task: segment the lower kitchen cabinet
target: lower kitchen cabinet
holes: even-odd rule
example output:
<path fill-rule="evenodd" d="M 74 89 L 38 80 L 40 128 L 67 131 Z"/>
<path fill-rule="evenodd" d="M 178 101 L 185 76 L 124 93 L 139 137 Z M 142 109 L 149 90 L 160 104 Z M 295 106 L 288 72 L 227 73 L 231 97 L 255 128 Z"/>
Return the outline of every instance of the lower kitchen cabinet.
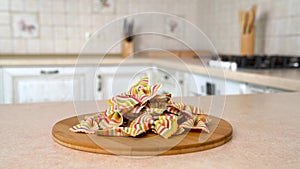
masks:
<path fill-rule="evenodd" d="M 207 76 L 203 75 L 195 74 L 190 74 L 186 76 L 186 81 L 190 82 L 189 83 L 188 92 L 190 96 L 196 96 L 215 95 L 223 95 L 231 93 L 237 93 L 235 85 L 233 88 L 231 83 L 230 85 L 232 86 L 226 86 L 228 85 L 228 81 L 225 81 L 224 79 Z"/>
<path fill-rule="evenodd" d="M 186 76 L 186 80 L 185 81 L 189 82 L 188 93 L 189 96 L 195 96 L 216 95 L 236 95 L 241 94 L 268 93 L 283 92 L 287 92 L 287 91 L 270 87 L 251 84 L 242 82 L 224 79 L 202 75 L 196 74 L 190 74 Z"/>
<path fill-rule="evenodd" d="M 171 93 L 173 97 L 187 96 L 187 84 L 184 80 L 185 72 L 179 71 L 172 69 L 168 69 L 160 68 L 153 66 L 124 66 L 118 67 L 108 66 L 106 67 L 102 67 L 97 71 L 99 87 L 98 94 L 96 99 L 108 99 L 115 95 L 122 93 L 126 91 L 135 83 L 142 77 L 146 75 L 149 77 L 149 81 L 150 85 L 157 84 L 162 84 L 162 88 L 160 89 L 158 93 L 161 94 Z"/>
<path fill-rule="evenodd" d="M 185 82 L 185 72 L 180 71 L 172 69 L 158 68 L 156 68 L 152 70 L 152 84 L 162 84 L 162 87 L 159 92 L 161 94 L 165 94 L 170 93 L 175 97 L 186 96 L 187 94 L 186 84 L 189 84 Z"/>
<path fill-rule="evenodd" d="M 3 81 L 1 82 L 2 88 L 2 103 L 27 103 L 40 102 L 63 101 L 68 101 L 73 100 L 73 87 L 79 87 L 77 91 L 78 97 L 85 100 L 91 98 L 91 94 L 85 91 L 86 86 L 88 81 L 92 80 L 92 77 L 89 72 L 89 68 L 80 68 L 75 74 L 75 68 L 71 67 L 12 67 L 8 68 L 2 68 L 1 76 Z"/>
<path fill-rule="evenodd" d="M 264 86 L 252 84 L 244 84 L 244 86 L 242 86 L 241 94 L 250 94 L 254 93 L 258 94 L 263 93 L 271 93 L 284 92 L 288 92 L 290 91 L 275 88 Z"/>
<path fill-rule="evenodd" d="M 97 86 L 98 89 L 96 99 L 108 99 L 118 94 L 126 92 L 126 91 L 142 77 L 147 75 L 148 76 L 149 76 L 151 82 L 153 68 L 152 67 L 140 66 L 103 66 L 105 67 L 100 67 L 97 71 L 97 79 L 98 77 Z"/>
<path fill-rule="evenodd" d="M 225 90 L 223 94 L 226 95 L 231 95 L 246 94 L 243 92 L 243 88 L 246 84 L 242 82 L 227 80 L 226 79 L 225 86 Z"/>
<path fill-rule="evenodd" d="M 205 76 L 194 74 L 186 74 L 185 78 L 185 82 L 188 83 L 188 94 L 186 95 L 193 96 L 202 96 L 206 95 L 206 81 L 208 81 L 209 80 L 207 76 Z"/>
<path fill-rule="evenodd" d="M 4 81 L 3 76 L 3 70 L 0 66 L 0 104 L 3 103 L 4 103 L 4 96 L 3 81 Z"/>
<path fill-rule="evenodd" d="M 130 65 L 126 66 L 109 66 L 95 67 L 91 66 L 73 67 L 4 67 L 0 68 L 0 103 L 24 103 L 43 102 L 83 100 L 103 100 L 108 99 L 115 95 L 126 91 L 143 76 L 148 75 L 149 77 L 150 85 L 161 83 L 162 87 L 158 94 L 171 93 L 173 97 L 190 96 L 223 95 L 260 93 L 283 92 L 283 90 L 277 89 L 234 81 L 187 72 L 174 69 L 169 69 L 153 66 L 147 66 Z"/>
<path fill-rule="evenodd" d="M 151 77 L 151 67 L 147 69 L 141 66 L 105 66 L 100 68 L 91 66 L 83 67 L 69 67 L 8 67 L 0 68 L 0 103 L 24 103 L 45 102 L 68 101 L 97 100 L 101 100 L 110 98 L 115 95 L 127 91 L 130 86 L 136 82 L 143 76 L 147 75 Z"/>

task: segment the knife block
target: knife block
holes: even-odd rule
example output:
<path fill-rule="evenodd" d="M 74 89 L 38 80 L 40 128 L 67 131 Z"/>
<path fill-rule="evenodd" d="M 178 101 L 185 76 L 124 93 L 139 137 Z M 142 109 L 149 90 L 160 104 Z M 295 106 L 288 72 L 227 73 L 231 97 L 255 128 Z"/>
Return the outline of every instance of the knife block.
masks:
<path fill-rule="evenodd" d="M 133 40 L 129 41 L 128 42 L 125 38 L 122 42 L 122 47 L 121 56 L 125 58 L 126 57 L 132 57 L 134 53 L 134 42 Z"/>
<path fill-rule="evenodd" d="M 255 28 L 254 26 L 250 33 L 242 34 L 241 33 L 241 38 L 240 51 L 241 55 L 248 55 L 246 56 L 252 55 L 254 54 L 255 38 Z"/>

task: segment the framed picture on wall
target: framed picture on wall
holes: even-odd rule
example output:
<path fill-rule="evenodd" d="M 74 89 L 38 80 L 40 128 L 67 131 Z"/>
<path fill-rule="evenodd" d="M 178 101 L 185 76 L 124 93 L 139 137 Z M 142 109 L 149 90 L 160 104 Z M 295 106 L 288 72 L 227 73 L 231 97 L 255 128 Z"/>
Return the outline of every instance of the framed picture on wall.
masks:
<path fill-rule="evenodd" d="M 115 1 L 113 0 L 93 0 L 93 12 L 109 13 L 114 13 L 115 11 Z"/>
<path fill-rule="evenodd" d="M 37 19 L 37 15 L 32 13 L 14 13 L 12 16 L 12 21 L 13 33 L 14 37 L 27 38 L 31 38 L 38 37 L 39 35 L 39 27 Z"/>

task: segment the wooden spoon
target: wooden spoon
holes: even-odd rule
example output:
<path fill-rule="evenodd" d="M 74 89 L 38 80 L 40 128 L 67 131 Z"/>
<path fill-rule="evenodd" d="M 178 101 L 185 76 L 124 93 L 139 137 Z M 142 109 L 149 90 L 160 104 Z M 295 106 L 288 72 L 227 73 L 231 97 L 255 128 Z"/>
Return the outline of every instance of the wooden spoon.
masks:
<path fill-rule="evenodd" d="M 256 16 L 256 14 L 257 6 L 255 5 L 253 5 L 250 11 L 252 13 L 249 15 L 253 15 L 249 17 L 251 17 L 251 20 L 248 32 L 251 33 L 254 28 L 254 24 Z"/>
<path fill-rule="evenodd" d="M 254 22 L 254 18 L 253 11 L 252 10 L 248 12 L 247 21 L 246 33 L 249 34 L 250 34 L 253 29 Z"/>
<path fill-rule="evenodd" d="M 248 16 L 248 12 L 244 12 L 243 16 L 242 29 L 242 34 L 246 34 L 247 32 L 246 33 L 247 29 L 247 24 Z"/>

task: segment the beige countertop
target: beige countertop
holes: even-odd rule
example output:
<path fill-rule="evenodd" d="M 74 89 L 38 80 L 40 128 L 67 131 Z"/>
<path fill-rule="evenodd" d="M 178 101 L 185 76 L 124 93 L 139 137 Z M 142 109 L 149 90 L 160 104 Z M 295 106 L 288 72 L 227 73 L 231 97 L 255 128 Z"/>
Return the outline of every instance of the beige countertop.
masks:
<path fill-rule="evenodd" d="M 165 59 L 149 57 L 121 58 L 116 55 L 106 56 L 103 60 L 98 56 L 83 56 L 78 60 L 76 55 L 57 55 L 53 56 L 49 55 L 45 55 L 41 56 L 37 55 L 14 56 L 14 55 L 9 56 L 1 55 L 0 58 L 0 66 L 8 67 L 29 66 L 63 66 L 88 65 L 98 65 L 100 61 L 102 65 L 118 65 L 122 64 L 133 65 L 142 65 L 140 64 L 148 65 L 150 64 L 168 68 L 179 69 L 177 70 L 189 71 L 203 75 L 217 77 L 237 81 L 259 85 L 271 87 L 286 90 L 296 91 L 300 91 L 300 69 L 285 69 L 259 70 L 239 69 L 235 71 L 219 69 L 205 66 L 205 59 L 201 60 L 200 59 L 188 58 Z"/>
<path fill-rule="evenodd" d="M 205 151 L 178 155 L 146 157 L 127 157 L 89 153 L 67 148 L 58 144 L 52 140 L 51 133 L 52 126 L 58 121 L 76 115 L 73 103 L 70 102 L 54 103 L 20 104 L 6 105 L 0 105 L 0 125 L 1 129 L 0 142 L 0 168 L 70 168 L 74 169 L 79 168 L 116 168 L 120 169 L 145 168 L 164 168 L 168 169 L 181 168 L 197 169 L 202 168 L 271 168 L 300 168 L 300 129 L 300 122 L 299 103 L 300 93 L 278 93 L 276 94 L 247 95 L 227 96 L 223 114 L 223 118 L 231 123 L 233 127 L 233 137 L 231 141 L 222 146 Z M 182 99 L 184 103 L 195 105 L 200 102 L 200 107 L 207 112 L 212 97 L 190 97 Z M 213 98 L 222 100 L 221 95 Z M 99 104 L 104 106 L 104 101 L 100 101 Z M 90 109 L 85 111 L 93 112 L 94 110 Z"/>

